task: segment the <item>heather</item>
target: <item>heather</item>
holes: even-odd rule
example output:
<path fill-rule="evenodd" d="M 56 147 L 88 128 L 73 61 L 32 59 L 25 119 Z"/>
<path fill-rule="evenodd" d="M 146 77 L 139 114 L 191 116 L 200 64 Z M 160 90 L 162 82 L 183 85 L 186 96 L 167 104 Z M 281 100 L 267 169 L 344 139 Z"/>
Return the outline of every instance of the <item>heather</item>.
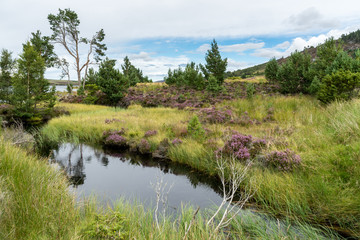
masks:
<path fill-rule="evenodd" d="M 153 157 L 187 164 L 196 169 L 210 175 L 216 175 L 216 156 L 220 153 L 226 156 L 237 156 L 239 166 L 248 162 L 252 163 L 246 185 L 257 191 L 250 202 L 262 210 L 277 216 L 283 216 L 348 232 L 354 234 L 359 234 L 359 199 L 360 194 L 356 177 L 360 172 L 357 162 L 357 155 L 360 145 L 360 138 L 357 129 L 360 122 L 359 99 L 348 102 L 336 102 L 325 107 L 312 98 L 303 96 L 265 96 L 257 94 L 252 99 L 242 98 L 234 100 L 221 101 L 214 105 L 206 106 L 207 111 L 199 108 L 185 110 L 161 107 L 145 108 L 140 105 L 131 105 L 126 109 L 114 108 L 77 104 L 59 104 L 66 107 L 73 114 L 51 120 L 42 131 L 44 137 L 59 142 L 63 141 L 101 143 L 104 131 L 120 131 L 126 129 L 120 135 L 126 138 L 128 146 L 139 152 L 139 146 L 143 146 L 143 152 L 149 151 Z M 213 112 L 216 117 L 220 112 L 231 111 L 231 118 L 221 122 L 207 120 L 208 111 Z M 149 89 L 142 85 L 144 94 L 162 88 L 172 88 L 165 85 L 156 84 Z M 105 119 L 119 119 L 106 124 Z"/>
<path fill-rule="evenodd" d="M 127 107 L 131 104 L 137 104 L 146 107 L 158 107 L 158 106 L 182 109 L 189 108 L 204 108 L 212 106 L 223 101 L 247 97 L 247 88 L 246 90 L 247 83 L 243 81 L 230 80 L 223 83 L 223 89 L 218 92 L 214 92 L 203 90 L 198 90 L 184 86 L 180 87 L 172 85 L 168 85 L 165 83 L 139 83 L 135 86 L 129 88 L 123 98 L 120 100 L 119 105 Z M 276 94 L 277 86 L 264 82 L 254 85 L 254 94 L 266 94 L 271 95 Z M 84 96 L 65 96 L 60 99 L 61 102 L 78 103 L 83 103 Z M 93 103 L 102 104 L 103 102 L 101 97 Z"/>

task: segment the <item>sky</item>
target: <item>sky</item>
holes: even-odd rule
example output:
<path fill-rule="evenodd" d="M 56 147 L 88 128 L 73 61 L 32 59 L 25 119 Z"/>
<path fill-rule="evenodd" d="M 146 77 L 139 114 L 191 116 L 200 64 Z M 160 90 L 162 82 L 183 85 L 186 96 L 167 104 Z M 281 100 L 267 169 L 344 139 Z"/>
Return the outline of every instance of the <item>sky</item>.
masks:
<path fill-rule="evenodd" d="M 155 81 L 163 79 L 169 69 L 181 67 L 192 61 L 196 63 L 205 63 L 205 55 L 210 46 L 211 40 L 216 39 L 223 58 L 228 58 L 228 72 L 266 62 L 273 57 L 279 58 L 288 56 L 292 52 L 308 46 L 316 46 L 332 36 L 336 38 L 360 28 L 360 0 L 345 0 L 341 1 L 329 0 L 254 0 L 250 1 L 246 0 L 135 0 L 128 1 L 120 0 L 104 0 L 100 1 L 88 0 L 30 0 L 0 0 L 0 28 L 2 33 L 0 39 L 0 49 L 7 49 L 13 52 L 13 57 L 18 57 L 22 50 L 22 44 L 29 40 L 31 33 L 40 30 L 43 35 L 52 35 L 47 18 L 48 14 L 57 14 L 59 9 L 69 8 L 77 13 L 80 20 L 80 35 L 84 37 L 90 37 L 103 28 L 106 34 L 104 42 L 108 48 L 106 53 L 109 58 L 117 60 L 117 68 L 121 66 L 124 57 L 128 56 L 133 65 L 141 69 L 143 73 Z M 52 68 L 46 71 L 45 77 L 51 79 L 60 79 L 60 70 Z M 71 58 L 60 45 L 56 45 L 56 53 L 61 57 L 73 62 Z M 83 62 L 88 50 L 84 47 L 81 52 Z M 72 80 L 77 78 L 74 69 L 71 73 Z"/>

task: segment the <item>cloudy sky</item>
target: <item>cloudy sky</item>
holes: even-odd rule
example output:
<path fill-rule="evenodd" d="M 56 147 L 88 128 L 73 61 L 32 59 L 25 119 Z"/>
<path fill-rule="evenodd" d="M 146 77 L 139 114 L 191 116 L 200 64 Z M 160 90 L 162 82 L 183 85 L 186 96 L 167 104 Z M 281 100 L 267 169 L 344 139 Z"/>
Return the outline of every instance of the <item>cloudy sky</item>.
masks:
<path fill-rule="evenodd" d="M 47 18 L 49 13 L 57 14 L 59 8 L 69 8 L 77 13 L 81 22 L 80 27 L 81 36 L 90 37 L 97 31 L 103 28 L 106 35 L 105 42 L 108 47 L 107 55 L 113 59 L 117 59 L 120 67 L 123 57 L 128 56 L 134 65 L 142 69 L 144 73 L 154 80 L 161 80 L 166 74 L 168 69 L 182 66 L 191 61 L 198 63 L 204 63 L 204 56 L 213 38 L 217 40 L 222 56 L 228 58 L 228 70 L 234 70 L 239 69 L 268 61 L 272 57 L 280 57 L 289 55 L 293 50 L 301 50 L 307 46 L 316 46 L 330 36 L 339 37 L 343 34 L 360 28 L 360 0 L 345 0 L 341 1 L 329 0 L 304 0 L 300 1 L 288 0 L 221 0 L 133 0 L 129 1 L 119 0 L 104 0 L 100 1 L 86 0 L 30 0 L 0 0 L 0 28 L 2 33 L 0 39 L 0 48 L 10 49 L 15 57 L 21 52 L 22 44 L 28 39 L 32 32 L 39 30 L 45 35 L 51 35 Z M 48 78 L 59 79 L 59 70 L 49 69 L 46 74 Z M 66 57 L 70 60 L 61 47 L 57 45 L 56 50 L 59 56 Z M 71 77 L 75 80 L 75 74 Z"/>

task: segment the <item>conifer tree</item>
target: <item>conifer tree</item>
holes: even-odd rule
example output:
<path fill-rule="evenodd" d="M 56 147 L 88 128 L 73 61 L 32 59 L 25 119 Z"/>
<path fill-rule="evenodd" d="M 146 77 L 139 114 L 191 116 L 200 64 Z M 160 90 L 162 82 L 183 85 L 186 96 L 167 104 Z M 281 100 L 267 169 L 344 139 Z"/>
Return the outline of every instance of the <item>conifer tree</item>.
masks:
<path fill-rule="evenodd" d="M 18 68 L 13 81 L 13 91 L 12 102 L 16 109 L 16 115 L 19 117 L 32 117 L 35 113 L 36 108 L 38 104 L 42 103 L 46 107 L 52 108 L 54 104 L 53 101 L 53 97 L 54 91 L 49 91 L 50 84 L 44 77 L 44 73 L 46 68 L 44 59 L 40 55 L 34 48 L 30 42 L 23 45 L 23 52 L 17 62 Z"/>
<path fill-rule="evenodd" d="M 3 49 L 1 53 L 0 62 L 0 102 L 9 102 L 10 98 L 10 92 L 12 76 L 11 76 L 15 63 L 15 62 L 12 58 L 12 54 L 9 50 Z"/>
<path fill-rule="evenodd" d="M 223 59 L 221 57 L 218 47 L 217 43 L 214 38 L 214 40 L 211 44 L 211 49 L 208 50 L 205 57 L 206 62 L 205 66 L 200 65 L 200 67 L 203 72 L 204 76 L 208 79 L 209 76 L 212 75 L 217 79 L 218 83 L 220 86 L 224 83 L 225 73 L 227 65 L 227 58 Z"/>

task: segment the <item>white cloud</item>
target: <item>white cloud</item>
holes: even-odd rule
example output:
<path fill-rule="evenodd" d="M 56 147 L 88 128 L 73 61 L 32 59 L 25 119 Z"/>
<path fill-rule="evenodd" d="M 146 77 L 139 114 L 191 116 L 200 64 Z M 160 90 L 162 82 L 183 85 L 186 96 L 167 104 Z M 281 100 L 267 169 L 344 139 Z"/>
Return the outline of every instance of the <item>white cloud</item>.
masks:
<path fill-rule="evenodd" d="M 237 44 L 229 45 L 219 45 L 219 50 L 222 52 L 227 52 L 229 53 L 234 52 L 240 54 L 248 50 L 263 48 L 262 47 L 266 44 L 263 42 L 256 43 L 250 42 L 246 43 Z M 204 44 L 200 46 L 196 49 L 197 54 L 198 53 L 204 53 L 211 48 L 211 45 L 209 44 Z"/>
<path fill-rule="evenodd" d="M 208 51 L 211 47 L 211 45 L 209 44 L 204 44 L 200 46 L 196 49 L 197 54 L 198 53 L 203 53 L 207 52 L 207 49 Z"/>
<path fill-rule="evenodd" d="M 297 14 L 291 15 L 287 20 L 288 23 L 293 26 L 298 30 L 305 30 L 317 28 L 333 28 L 339 25 L 339 20 L 333 17 L 324 17 L 316 8 L 312 7 L 310 7 Z"/>
<path fill-rule="evenodd" d="M 289 41 L 285 41 L 285 42 L 279 44 L 274 47 L 276 49 L 286 49 L 290 46 L 290 42 Z"/>
<path fill-rule="evenodd" d="M 290 43 L 284 43 L 274 48 L 264 48 L 263 43 L 255 41 L 265 36 L 269 37 L 305 35 L 328 31 L 335 26 L 351 26 L 359 27 L 360 18 L 358 12 L 360 1 L 356 0 L 343 0 L 340 5 L 339 1 L 313 0 L 292 1 L 286 0 L 269 1 L 265 0 L 253 0 L 250 4 L 237 0 L 173 0 L 169 1 L 141 0 L 124 1 L 106 0 L 101 1 L 89 0 L 65 0 L 59 1 L 37 0 L 30 1 L 22 0 L 1 0 L 0 15 L 0 27 L 2 34 L 0 41 L 0 49 L 5 48 L 13 51 L 15 57 L 20 53 L 22 44 L 28 39 L 31 33 L 39 29 L 45 35 L 51 35 L 47 18 L 49 13 L 57 14 L 59 8 L 70 8 L 77 13 L 81 22 L 80 31 L 82 36 L 89 37 L 103 27 L 106 35 L 105 42 L 110 47 L 108 53 L 111 58 L 119 58 L 125 52 L 137 52 L 138 56 L 131 56 L 137 61 L 147 67 L 147 73 L 163 75 L 168 60 L 171 66 L 180 65 L 190 61 L 184 56 L 173 57 L 158 57 L 154 54 L 150 54 L 151 50 L 144 50 L 141 45 L 134 44 L 134 48 L 130 50 L 126 48 L 135 40 L 150 39 L 157 41 L 161 39 L 160 43 L 176 44 L 169 39 L 179 39 L 186 41 L 187 39 L 206 40 L 214 38 L 218 39 L 245 38 L 250 37 L 254 38 L 247 43 L 219 46 L 222 52 L 234 52 L 240 54 L 250 49 L 255 51 L 254 55 L 267 57 L 287 55 L 292 49 L 300 49 L 308 45 L 313 45 L 323 41 L 323 37 L 293 39 Z M 163 68 L 158 71 L 152 70 L 146 64 L 154 60 L 154 65 L 159 64 Z M 198 48 L 197 52 L 204 53 L 211 45 L 205 44 Z M 339 35 L 341 31 L 334 30 L 324 35 Z"/>
<path fill-rule="evenodd" d="M 174 69 L 180 66 L 185 65 L 190 62 L 190 59 L 184 55 L 182 55 L 175 57 L 159 56 L 155 56 L 154 57 L 155 53 L 141 52 L 138 54 L 129 54 L 129 58 L 132 64 L 136 67 L 141 69 L 145 75 L 154 80 L 162 80 L 164 76 L 166 76 L 169 68 Z M 122 59 L 119 59 L 118 64 L 122 64 Z"/>
<path fill-rule="evenodd" d="M 234 60 L 230 58 L 228 58 L 227 72 L 228 71 L 234 71 L 236 70 L 245 68 L 250 66 L 250 64 L 246 62 L 238 61 Z"/>
<path fill-rule="evenodd" d="M 358 10 L 360 6 L 359 0 L 343 0 L 340 5 L 339 1 L 313 0 L 294 1 L 282 0 L 273 1 L 263 0 L 254 0 L 250 3 L 236 0 L 225 0 L 221 1 L 213 0 L 173 0 L 169 1 L 141 0 L 124 1 L 104 0 L 100 3 L 94 0 L 65 0 L 59 1 L 37 0 L 32 1 L 20 0 L 1 0 L 0 17 L 0 29 L 2 29 L 2 37 L 0 41 L 0 47 L 14 50 L 25 41 L 32 32 L 38 29 L 46 34 L 50 33 L 47 17 L 49 13 L 57 13 L 59 8 L 70 8 L 78 13 L 81 22 L 80 27 L 81 33 L 85 36 L 90 36 L 99 29 L 104 28 L 106 35 L 107 44 L 136 39 L 170 37 L 199 38 L 242 37 L 272 35 L 277 35 L 285 33 L 299 33 L 299 31 L 314 31 L 315 26 L 318 31 L 323 31 L 337 24 L 347 24 L 349 20 L 359 20 Z"/>
<path fill-rule="evenodd" d="M 248 50 L 255 49 L 259 49 L 263 47 L 264 47 L 265 43 L 263 42 L 255 43 L 251 43 L 252 42 L 248 43 L 239 44 L 227 45 L 223 45 L 219 46 L 220 51 L 225 52 L 235 52 L 240 54 Z"/>

